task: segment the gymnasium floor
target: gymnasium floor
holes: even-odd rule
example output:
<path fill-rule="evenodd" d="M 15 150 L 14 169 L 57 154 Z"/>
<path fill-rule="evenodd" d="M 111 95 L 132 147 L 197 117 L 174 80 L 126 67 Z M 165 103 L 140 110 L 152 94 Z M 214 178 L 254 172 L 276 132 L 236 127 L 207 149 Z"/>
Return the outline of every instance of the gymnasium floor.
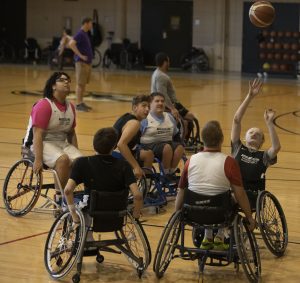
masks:
<path fill-rule="evenodd" d="M 262 127 L 266 134 L 265 149 L 269 146 L 270 142 L 263 119 L 264 108 L 272 108 L 277 110 L 276 124 L 282 147 L 278 157 L 278 163 L 267 171 L 267 189 L 276 195 L 284 209 L 289 229 L 289 243 L 285 256 L 277 259 L 265 248 L 263 242 L 259 239 L 262 262 L 262 282 L 299 282 L 300 248 L 300 190 L 300 85 L 299 80 L 268 78 L 264 86 L 262 94 L 255 99 L 248 109 L 243 122 L 243 133 L 250 126 Z M 25 132 L 32 104 L 42 96 L 39 94 L 51 72 L 46 66 L 0 65 L 0 188 L 2 188 L 5 177 L 12 164 L 20 158 L 20 145 Z M 0 232 L 0 283 L 17 282 L 52 282 L 45 269 L 43 261 L 43 251 L 47 233 L 54 219 L 51 214 L 30 213 L 22 218 L 13 218 L 5 211 L 1 195 L 0 208 L 1 227 Z M 235 111 L 247 92 L 249 79 L 255 78 L 234 73 L 184 74 L 175 72 L 170 74 L 175 86 L 179 100 L 198 116 L 201 125 L 212 119 L 220 120 L 225 136 L 223 151 L 229 154 L 231 120 Z M 112 70 L 104 72 L 100 69 L 93 71 L 91 82 L 86 90 L 105 97 L 100 100 L 88 96 L 86 102 L 93 106 L 93 111 L 88 113 L 78 113 L 76 129 L 80 148 L 85 155 L 92 154 L 92 136 L 99 128 L 111 126 L 118 116 L 130 110 L 131 105 L 128 101 L 131 96 L 142 93 L 149 93 L 151 72 L 125 71 Z M 92 258 L 85 259 L 80 282 L 157 282 L 151 264 L 141 280 L 137 278 L 136 274 L 123 256 L 104 254 L 106 260 L 100 265 Z M 166 210 L 156 215 L 152 209 L 145 209 L 143 218 L 146 232 L 154 255 L 163 226 L 174 209 L 174 201 L 170 201 Z M 165 275 L 159 282 L 198 282 L 199 278 L 197 262 L 189 262 L 176 259 L 171 264 Z M 243 271 L 235 272 L 233 265 L 226 267 L 205 267 L 204 282 L 247 282 Z M 74 70 L 64 70 L 72 76 L 72 89 L 75 89 Z M 61 282 L 71 282 L 70 275 Z M 111 99 L 106 98 L 117 94 Z"/>

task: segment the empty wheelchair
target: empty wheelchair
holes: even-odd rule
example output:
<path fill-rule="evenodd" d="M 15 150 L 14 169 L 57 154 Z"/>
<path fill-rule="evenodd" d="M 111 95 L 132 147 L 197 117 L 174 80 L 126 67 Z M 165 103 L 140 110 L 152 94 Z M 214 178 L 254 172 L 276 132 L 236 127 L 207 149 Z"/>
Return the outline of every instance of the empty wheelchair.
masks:
<path fill-rule="evenodd" d="M 10 215 L 18 217 L 25 215 L 33 209 L 38 202 L 40 206 L 34 209 L 40 212 L 52 212 L 56 215 L 60 213 L 63 203 L 62 199 L 59 201 L 55 201 L 51 195 L 50 197 L 50 191 L 54 191 L 56 183 L 60 190 L 61 196 L 63 195 L 62 187 L 56 171 L 50 168 L 44 167 L 43 171 L 48 173 L 53 176 L 54 180 L 51 183 L 45 184 L 43 178 L 43 172 L 36 174 L 33 171 L 34 154 L 26 146 L 22 146 L 22 159 L 16 162 L 10 169 L 4 181 L 3 190 L 2 192 L 4 204 L 7 211 Z M 37 202 L 41 196 L 42 197 L 42 201 Z"/>
<path fill-rule="evenodd" d="M 283 256 L 287 247 L 288 243 L 288 230 L 287 223 L 284 212 L 277 198 L 273 194 L 268 191 L 264 190 L 258 191 L 252 191 L 246 190 L 251 205 L 252 211 L 256 213 L 256 218 L 261 235 L 267 247 L 275 256 L 279 257 Z"/>
<path fill-rule="evenodd" d="M 76 283 L 80 281 L 83 256 L 95 256 L 99 263 L 103 262 L 104 258 L 100 252 L 110 252 L 124 255 L 129 262 L 136 270 L 139 278 L 147 268 L 151 261 L 151 252 L 149 242 L 141 224 L 127 211 L 127 203 L 128 191 L 115 192 L 97 191 L 92 190 L 91 193 L 89 206 L 76 210 L 80 220 L 80 224 L 76 227 L 72 222 L 72 218 L 68 210 L 66 211 L 57 218 L 50 229 L 46 242 L 44 252 L 44 262 L 47 270 L 51 277 L 55 279 L 59 279 L 69 274 L 76 263 L 76 271 L 72 278 L 73 282 Z M 108 236 L 112 235 L 110 239 L 95 241 L 86 241 L 87 233 L 99 233 L 112 232 Z M 92 253 L 93 246 L 95 248 Z"/>
<path fill-rule="evenodd" d="M 215 196 L 207 196 L 198 194 L 186 189 L 185 192 L 185 199 L 183 207 L 180 211 L 174 212 L 164 229 L 157 248 L 154 260 L 153 267 L 155 273 L 158 278 L 162 277 L 173 259 L 180 258 L 186 260 L 198 260 L 199 271 L 203 274 L 205 265 L 216 266 L 226 266 L 233 262 L 236 269 L 241 264 L 249 282 L 260 282 L 261 266 L 259 250 L 256 241 L 255 235 L 249 230 L 244 218 L 238 213 L 236 208 L 233 204 L 230 192 L 226 192 Z M 186 243 L 190 238 L 189 225 L 200 232 L 200 237 L 204 235 L 204 229 L 216 229 L 228 227 L 229 231 L 229 250 L 205 250 L 198 247 L 189 247 Z M 199 237 L 199 233 L 194 233 L 193 237 Z"/>

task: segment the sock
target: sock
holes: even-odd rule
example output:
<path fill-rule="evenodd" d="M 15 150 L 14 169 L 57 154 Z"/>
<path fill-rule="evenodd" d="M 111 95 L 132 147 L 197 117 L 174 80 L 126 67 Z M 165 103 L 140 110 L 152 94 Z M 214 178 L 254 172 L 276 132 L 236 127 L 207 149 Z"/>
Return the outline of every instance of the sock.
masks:
<path fill-rule="evenodd" d="M 218 229 L 218 231 L 216 237 L 222 240 L 223 243 L 224 241 L 224 230 L 225 229 L 222 228 Z"/>
<path fill-rule="evenodd" d="M 211 240 L 213 239 L 213 233 L 212 229 L 205 229 L 205 238 Z"/>

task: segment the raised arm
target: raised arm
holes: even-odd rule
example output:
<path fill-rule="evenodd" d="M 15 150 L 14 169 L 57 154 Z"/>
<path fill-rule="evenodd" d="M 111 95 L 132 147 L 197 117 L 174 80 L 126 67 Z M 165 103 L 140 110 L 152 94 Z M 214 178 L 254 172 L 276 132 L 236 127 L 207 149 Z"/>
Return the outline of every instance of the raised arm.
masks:
<path fill-rule="evenodd" d="M 269 133 L 271 140 L 271 146 L 268 150 L 268 155 L 270 159 L 272 159 L 276 157 L 281 148 L 280 142 L 273 122 L 275 114 L 275 111 L 271 110 L 273 109 L 269 109 L 264 111 L 264 118 L 269 131 Z"/>
<path fill-rule="evenodd" d="M 134 171 L 135 176 L 139 179 L 144 175 L 143 171 L 139 165 L 137 161 L 132 154 L 131 151 L 128 146 L 129 143 L 138 132 L 140 127 L 140 123 L 136 120 L 129 120 L 125 125 L 122 130 L 122 134 L 118 143 L 117 146 L 123 156 L 128 162 L 130 164 Z"/>
<path fill-rule="evenodd" d="M 263 83 L 261 79 L 257 78 L 253 81 L 249 83 L 249 89 L 246 97 L 242 103 L 239 107 L 234 116 L 232 125 L 231 136 L 231 142 L 233 143 L 237 142 L 240 138 L 241 132 L 241 122 L 244 115 L 249 105 L 252 100 L 260 91 L 262 87 Z"/>

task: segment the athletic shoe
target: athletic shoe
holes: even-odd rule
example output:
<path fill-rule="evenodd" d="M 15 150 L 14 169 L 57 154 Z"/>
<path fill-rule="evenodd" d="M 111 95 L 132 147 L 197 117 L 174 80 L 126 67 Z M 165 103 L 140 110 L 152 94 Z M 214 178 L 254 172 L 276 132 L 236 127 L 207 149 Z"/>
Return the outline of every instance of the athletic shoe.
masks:
<path fill-rule="evenodd" d="M 81 104 L 76 105 L 76 110 L 82 112 L 89 112 L 92 108 L 88 106 L 84 103 L 79 103 Z"/>
<path fill-rule="evenodd" d="M 225 251 L 223 250 L 228 250 L 229 248 L 229 244 L 224 243 L 224 241 L 220 238 L 217 236 L 214 239 L 213 248 L 214 250 Z"/>
<path fill-rule="evenodd" d="M 205 238 L 202 241 L 201 246 L 200 244 L 200 249 L 207 250 L 213 249 L 214 247 L 214 245 L 213 240 L 212 240 Z"/>

